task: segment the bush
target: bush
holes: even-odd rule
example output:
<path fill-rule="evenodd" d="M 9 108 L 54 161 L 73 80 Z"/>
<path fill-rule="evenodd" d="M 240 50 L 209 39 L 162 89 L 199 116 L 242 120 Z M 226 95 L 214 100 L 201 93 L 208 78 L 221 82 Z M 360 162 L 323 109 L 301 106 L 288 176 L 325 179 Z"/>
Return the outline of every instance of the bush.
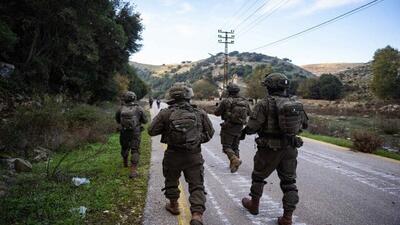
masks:
<path fill-rule="evenodd" d="M 400 120 L 398 119 L 387 119 L 381 118 L 383 119 L 378 120 L 377 125 L 385 134 L 392 135 L 398 133 L 399 133 L 400 129 Z"/>
<path fill-rule="evenodd" d="M 73 149 L 87 143 L 101 142 L 106 140 L 107 135 L 115 131 L 116 127 L 113 117 L 113 112 L 108 112 L 98 107 L 84 104 L 71 104 L 55 98 L 45 97 L 44 99 L 26 104 L 17 108 L 15 113 L 12 117 L 2 120 L 0 127 L 0 137 L 1 135 L 0 145 L 9 153 L 16 156 L 31 157 L 31 151 L 39 146 L 49 149 L 53 151 Z"/>
<path fill-rule="evenodd" d="M 378 148 L 382 146 L 383 142 L 382 138 L 377 135 L 377 134 L 371 132 L 365 131 L 360 131 L 355 131 L 352 133 L 353 145 L 354 149 L 355 149 L 362 152 L 370 153 L 375 152 Z"/>

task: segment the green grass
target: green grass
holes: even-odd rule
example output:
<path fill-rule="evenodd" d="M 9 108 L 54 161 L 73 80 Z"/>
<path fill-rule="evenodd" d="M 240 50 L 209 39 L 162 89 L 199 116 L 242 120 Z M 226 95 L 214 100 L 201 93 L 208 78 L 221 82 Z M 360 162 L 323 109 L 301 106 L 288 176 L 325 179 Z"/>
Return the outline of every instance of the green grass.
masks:
<path fill-rule="evenodd" d="M 305 132 L 301 133 L 301 136 L 305 137 L 324 142 L 344 147 L 348 148 L 352 148 L 354 146 L 353 145 L 352 141 L 346 139 L 321 135 L 316 134 L 312 134 L 308 132 Z M 400 153 L 390 152 L 383 149 L 378 149 L 378 150 L 373 153 L 373 154 L 388 158 L 394 159 L 396 160 L 400 160 Z"/>
<path fill-rule="evenodd" d="M 92 144 L 71 152 L 61 165 L 62 175 L 50 179 L 46 177 L 46 163 L 34 164 L 33 173 L 19 174 L 8 195 L 0 200 L 0 224 L 119 224 L 141 224 L 147 189 L 148 174 L 150 158 L 150 138 L 146 132 L 142 132 L 141 159 L 139 167 L 140 177 L 133 180 L 128 178 L 129 170 L 122 167 L 120 152 L 119 138 L 117 134 L 112 135 L 106 144 Z M 90 184 L 76 187 L 71 182 L 72 176 L 86 177 L 90 179 Z M 80 206 L 84 206 L 88 208 L 85 218 L 81 218 L 76 212 L 69 211 Z M 59 153 L 53 157 L 51 165 L 55 166 L 65 153 Z M 83 162 L 75 164 L 85 158 L 89 158 Z M 101 154 L 97 154 L 101 147 Z"/>
<path fill-rule="evenodd" d="M 393 159 L 398 160 L 400 161 L 400 155 L 399 153 L 391 152 L 381 149 L 378 149 L 374 154 L 385 157 Z"/>
<path fill-rule="evenodd" d="M 350 148 L 352 148 L 353 143 L 349 140 L 348 140 L 341 138 L 334 137 L 321 135 L 316 134 L 312 134 L 308 132 L 305 132 L 301 133 L 301 136 L 313 139 L 340 146 Z"/>

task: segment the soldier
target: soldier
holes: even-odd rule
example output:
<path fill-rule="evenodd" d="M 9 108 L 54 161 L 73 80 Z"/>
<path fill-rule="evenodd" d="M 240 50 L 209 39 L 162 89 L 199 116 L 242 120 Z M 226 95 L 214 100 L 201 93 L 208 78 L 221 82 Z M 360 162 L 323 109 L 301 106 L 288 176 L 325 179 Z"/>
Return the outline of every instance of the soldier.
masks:
<path fill-rule="evenodd" d="M 123 101 L 122 105 L 115 114 L 115 118 L 118 124 L 120 124 L 120 133 L 121 155 L 123 159 L 123 163 L 124 167 L 128 167 L 128 162 L 129 150 L 131 150 L 131 169 L 129 177 L 134 178 L 138 176 L 137 170 L 137 166 L 139 161 L 139 152 L 141 136 L 141 132 L 143 129 L 142 124 L 147 123 L 147 119 L 145 114 L 142 108 L 136 102 L 136 93 L 129 91 L 123 94 Z"/>
<path fill-rule="evenodd" d="M 189 201 L 191 205 L 190 209 L 192 214 L 191 225 L 202 225 L 202 215 L 205 210 L 205 203 L 206 201 L 204 187 L 204 169 L 203 165 L 204 161 L 201 152 L 201 144 L 207 142 L 212 138 L 214 131 L 212 124 L 207 115 L 204 111 L 190 104 L 190 100 L 193 94 L 191 89 L 181 83 L 176 83 L 169 91 L 170 102 L 168 100 L 169 108 L 161 110 L 152 122 L 148 131 L 151 136 L 161 135 L 161 142 L 167 144 L 167 149 L 165 152 L 163 162 L 163 174 L 165 178 L 165 195 L 169 202 L 166 206 L 167 210 L 174 215 L 178 215 L 180 213 L 177 201 L 181 193 L 178 188 L 180 175 L 182 171 L 188 184 L 190 196 Z"/>
<path fill-rule="evenodd" d="M 239 146 L 241 131 L 243 127 L 247 122 L 247 118 L 250 112 L 250 108 L 248 102 L 245 98 L 239 96 L 240 89 L 238 85 L 230 83 L 227 87 L 228 96 L 224 99 L 220 103 L 214 113 L 217 116 L 221 116 L 224 121 L 221 125 L 221 133 L 220 133 L 223 152 L 225 153 L 230 161 L 230 169 L 232 173 L 236 172 L 241 164 L 239 152 Z"/>
<path fill-rule="evenodd" d="M 158 110 L 160 107 L 161 101 L 158 97 L 156 101 L 157 106 Z"/>
<path fill-rule="evenodd" d="M 259 137 L 256 140 L 258 150 L 254 158 L 254 167 L 252 175 L 252 185 L 250 191 L 251 198 L 242 198 L 242 205 L 252 214 L 257 215 L 259 211 L 259 201 L 263 192 L 263 188 L 266 183 L 264 180 L 276 169 L 280 180 L 280 186 L 283 193 L 283 207 L 284 211 L 283 216 L 278 218 L 278 225 L 292 225 L 292 215 L 299 200 L 296 184 L 296 177 L 297 157 L 298 153 L 297 148 L 302 146 L 303 143 L 300 137 L 295 136 L 303 129 L 307 129 L 308 120 L 307 116 L 303 109 L 303 105 L 293 97 L 287 96 L 286 91 L 289 86 L 289 81 L 285 75 L 278 73 L 273 73 L 268 75 L 263 83 L 267 88 L 269 95 L 257 104 L 251 114 L 247 125 L 244 129 L 241 138 L 244 138 L 245 134 L 252 134 L 257 133 Z"/>
<path fill-rule="evenodd" d="M 149 97 L 149 107 L 152 108 L 153 103 L 153 99 L 150 95 Z"/>

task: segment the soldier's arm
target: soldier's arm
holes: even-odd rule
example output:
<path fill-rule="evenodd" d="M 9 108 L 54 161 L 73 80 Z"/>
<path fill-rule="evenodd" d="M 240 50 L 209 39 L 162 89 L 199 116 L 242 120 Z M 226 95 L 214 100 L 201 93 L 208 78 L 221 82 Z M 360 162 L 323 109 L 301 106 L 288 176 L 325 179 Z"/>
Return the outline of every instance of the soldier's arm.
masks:
<path fill-rule="evenodd" d="M 226 106 L 225 101 L 225 99 L 221 101 L 219 105 L 218 104 L 216 111 L 215 109 L 214 113 L 216 116 L 220 116 L 224 113 L 225 109 L 225 104 Z"/>
<path fill-rule="evenodd" d="M 202 115 L 203 133 L 201 139 L 201 143 L 205 143 L 209 141 L 213 136 L 215 132 L 214 128 L 213 127 L 212 123 L 209 118 L 207 114 L 203 111 L 202 110 L 201 117 Z"/>
<path fill-rule="evenodd" d="M 118 109 L 116 113 L 115 114 L 115 119 L 118 124 L 120 124 L 121 120 L 120 122 L 121 109 Z"/>
<path fill-rule="evenodd" d="M 307 129 L 308 127 L 308 121 L 309 119 L 305 111 L 303 109 L 302 120 L 302 129 Z"/>
<path fill-rule="evenodd" d="M 148 121 L 147 117 L 143 109 L 144 108 L 140 108 L 140 115 L 141 113 L 140 117 L 140 121 L 142 124 L 146 124 Z"/>
<path fill-rule="evenodd" d="M 262 127 L 262 126 L 266 121 L 266 105 L 261 102 L 259 102 L 254 108 L 250 115 L 250 117 L 246 127 L 245 126 L 244 132 L 247 134 L 253 134 L 260 130 Z"/>
<path fill-rule="evenodd" d="M 150 136 L 154 136 L 162 134 L 164 130 L 166 122 L 168 119 L 166 113 L 167 115 L 167 111 L 164 109 L 163 109 L 154 117 L 150 126 L 148 129 L 148 133 Z"/>

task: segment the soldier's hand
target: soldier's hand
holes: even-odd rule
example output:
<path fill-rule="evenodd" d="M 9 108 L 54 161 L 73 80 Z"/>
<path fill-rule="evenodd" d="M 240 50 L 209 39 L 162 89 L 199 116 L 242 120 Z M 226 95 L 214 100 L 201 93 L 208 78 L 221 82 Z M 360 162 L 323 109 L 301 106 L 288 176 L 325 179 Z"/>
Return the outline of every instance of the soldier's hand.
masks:
<path fill-rule="evenodd" d="M 244 140 L 246 136 L 245 130 L 244 129 L 241 131 L 240 140 Z"/>

